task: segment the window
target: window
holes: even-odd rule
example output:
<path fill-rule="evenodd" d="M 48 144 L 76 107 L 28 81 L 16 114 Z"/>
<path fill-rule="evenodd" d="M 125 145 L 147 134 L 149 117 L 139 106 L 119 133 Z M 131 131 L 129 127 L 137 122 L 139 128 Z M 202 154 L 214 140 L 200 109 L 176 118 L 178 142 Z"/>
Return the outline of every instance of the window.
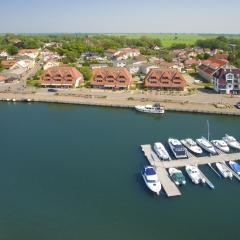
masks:
<path fill-rule="evenodd" d="M 97 75 L 96 78 L 102 78 L 102 76 L 101 75 Z"/>

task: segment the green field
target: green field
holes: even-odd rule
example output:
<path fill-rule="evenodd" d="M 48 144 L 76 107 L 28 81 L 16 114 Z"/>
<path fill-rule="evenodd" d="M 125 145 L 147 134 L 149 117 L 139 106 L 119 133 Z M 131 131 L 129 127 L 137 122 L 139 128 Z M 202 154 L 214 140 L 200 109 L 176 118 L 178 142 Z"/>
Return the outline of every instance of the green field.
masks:
<path fill-rule="evenodd" d="M 134 34 L 130 33 L 132 34 L 112 34 L 110 35 L 117 36 L 124 36 L 132 38 L 138 38 L 142 36 L 144 36 L 154 38 L 160 38 L 164 47 L 168 47 L 172 45 L 172 44 L 176 44 L 183 43 L 188 45 L 192 45 L 198 40 L 202 40 L 211 38 L 215 38 L 220 35 L 214 34 L 139 34 L 141 33 Z M 240 35 L 224 35 L 224 36 L 233 38 L 237 38 L 240 39 Z"/>

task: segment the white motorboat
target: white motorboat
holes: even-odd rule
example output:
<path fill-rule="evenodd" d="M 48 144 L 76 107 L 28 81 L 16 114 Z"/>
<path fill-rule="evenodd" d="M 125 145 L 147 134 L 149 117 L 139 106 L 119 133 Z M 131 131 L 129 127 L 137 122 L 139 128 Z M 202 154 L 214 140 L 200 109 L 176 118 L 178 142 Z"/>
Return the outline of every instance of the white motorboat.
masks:
<path fill-rule="evenodd" d="M 155 170 L 152 166 L 145 166 L 142 172 L 143 180 L 144 178 L 145 183 L 150 190 L 158 195 L 160 194 L 161 188 L 161 184 Z"/>
<path fill-rule="evenodd" d="M 238 162 L 230 161 L 229 164 L 233 171 L 239 175 L 240 175 L 240 164 L 236 163 Z"/>
<path fill-rule="evenodd" d="M 212 140 L 211 143 L 217 148 L 223 152 L 228 153 L 230 150 L 226 142 L 222 140 Z"/>
<path fill-rule="evenodd" d="M 173 154 L 174 154 L 175 158 L 179 159 L 180 158 L 187 158 L 187 154 L 186 150 L 182 144 L 178 139 L 169 138 L 168 141 L 168 143 Z"/>
<path fill-rule="evenodd" d="M 215 164 L 217 165 L 216 166 L 220 173 L 224 178 L 232 178 L 233 176 L 232 172 L 227 168 L 225 164 L 219 162 Z"/>
<path fill-rule="evenodd" d="M 170 157 L 167 151 L 162 143 L 158 142 L 154 143 L 154 149 L 157 154 L 158 155 L 160 159 L 165 160 L 170 160 Z"/>
<path fill-rule="evenodd" d="M 189 138 L 181 140 L 181 143 L 188 149 L 192 152 L 196 154 L 202 154 L 203 151 L 202 150 L 193 139 Z"/>
<path fill-rule="evenodd" d="M 178 186 L 181 185 L 185 185 L 186 183 L 185 177 L 184 176 L 181 170 L 179 170 L 175 168 L 169 168 L 169 174 L 174 183 Z"/>
<path fill-rule="evenodd" d="M 205 179 L 201 174 L 197 166 L 189 165 L 188 164 L 185 168 L 186 171 L 188 175 L 189 176 L 193 183 L 198 184 L 202 182 L 203 183 L 207 182 L 206 181 Z"/>
<path fill-rule="evenodd" d="M 224 140 L 228 145 L 229 146 L 236 149 L 240 150 L 240 144 L 234 137 L 227 134 L 224 134 L 226 135 L 222 138 L 223 142 Z"/>
<path fill-rule="evenodd" d="M 163 114 L 165 111 L 164 107 L 163 107 L 159 104 L 155 104 L 153 105 L 149 105 L 141 106 L 139 105 L 135 106 L 135 109 L 140 112 L 148 113 L 159 114 Z"/>
<path fill-rule="evenodd" d="M 217 154 L 217 153 L 214 147 L 206 138 L 203 137 L 199 139 L 196 139 L 196 141 L 200 146 L 201 147 L 208 152 L 212 154 Z"/>

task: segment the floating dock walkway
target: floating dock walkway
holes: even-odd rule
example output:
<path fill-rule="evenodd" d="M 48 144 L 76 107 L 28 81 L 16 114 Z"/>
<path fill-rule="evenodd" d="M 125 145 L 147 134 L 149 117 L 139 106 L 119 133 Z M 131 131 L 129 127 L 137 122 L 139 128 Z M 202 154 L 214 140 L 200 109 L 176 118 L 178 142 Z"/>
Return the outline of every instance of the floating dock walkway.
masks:
<path fill-rule="evenodd" d="M 152 148 L 150 144 L 146 144 L 148 145 L 141 145 L 141 148 L 144 153 L 145 156 L 149 162 L 156 170 L 156 172 L 165 191 L 168 197 L 178 196 L 182 195 L 178 188 L 171 180 L 167 171 L 168 168 L 175 168 L 184 167 L 188 165 L 200 165 L 211 164 L 219 162 L 223 162 L 223 163 L 231 161 L 235 161 L 240 160 L 240 152 L 236 153 L 232 153 L 228 154 L 221 152 L 220 151 L 218 155 L 202 157 L 196 157 L 192 154 L 188 154 L 189 158 L 185 159 L 172 160 L 168 161 L 164 161 L 160 160 L 156 153 L 152 150 Z M 214 186 L 208 178 L 201 172 L 204 177 L 206 180 L 206 182 L 210 188 L 214 189 Z M 226 165 L 236 178 L 240 181 L 240 177 L 231 169 Z"/>
<path fill-rule="evenodd" d="M 145 157 L 146 157 L 151 165 L 156 167 L 156 172 L 166 193 L 168 197 L 179 196 L 181 195 L 181 193 L 177 187 L 171 180 L 168 175 L 168 173 L 166 169 L 163 165 L 163 163 L 158 157 L 153 150 L 152 151 L 151 145 L 142 145 L 141 147 L 143 152 L 144 152 Z"/>

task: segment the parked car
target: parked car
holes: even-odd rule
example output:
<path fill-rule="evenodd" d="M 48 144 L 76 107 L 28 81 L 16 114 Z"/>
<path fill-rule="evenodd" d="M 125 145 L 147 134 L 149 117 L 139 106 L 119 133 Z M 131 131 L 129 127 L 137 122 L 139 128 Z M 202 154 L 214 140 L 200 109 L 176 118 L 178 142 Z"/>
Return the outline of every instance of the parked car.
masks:
<path fill-rule="evenodd" d="M 50 88 L 49 90 L 48 88 L 48 92 L 54 92 L 54 93 L 58 91 L 59 90 L 55 89 Z"/>
<path fill-rule="evenodd" d="M 240 109 L 240 102 L 236 103 L 235 107 L 239 109 Z"/>

